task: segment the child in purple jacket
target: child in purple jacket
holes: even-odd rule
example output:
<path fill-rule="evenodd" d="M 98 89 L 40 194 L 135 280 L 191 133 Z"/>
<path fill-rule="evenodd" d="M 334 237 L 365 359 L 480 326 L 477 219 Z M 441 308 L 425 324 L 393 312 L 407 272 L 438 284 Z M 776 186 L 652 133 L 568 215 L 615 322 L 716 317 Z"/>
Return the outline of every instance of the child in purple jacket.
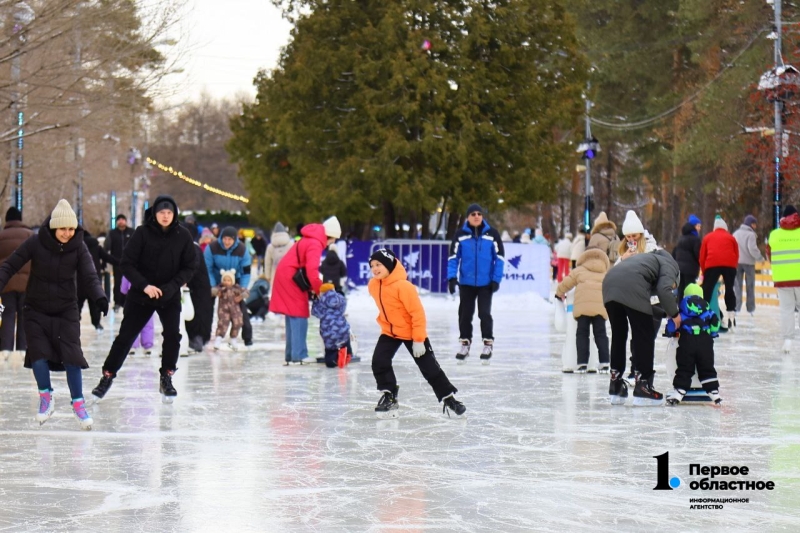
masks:
<path fill-rule="evenodd" d="M 149 357 L 151 354 L 154 341 L 154 325 L 155 313 L 150 319 L 136 338 L 132 346 L 130 354 L 133 354 L 136 349 L 142 346 L 145 352 L 145 355 Z M 120 288 L 120 292 L 123 294 L 127 294 L 130 289 L 131 285 L 130 281 L 123 276 Z"/>

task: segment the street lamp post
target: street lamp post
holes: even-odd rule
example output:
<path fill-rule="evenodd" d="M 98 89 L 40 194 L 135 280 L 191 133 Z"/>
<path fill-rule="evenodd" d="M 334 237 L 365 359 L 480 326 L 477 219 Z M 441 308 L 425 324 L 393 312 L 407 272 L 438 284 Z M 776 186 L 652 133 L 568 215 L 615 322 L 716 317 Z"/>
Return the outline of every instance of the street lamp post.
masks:
<path fill-rule="evenodd" d="M 25 115 L 24 103 L 25 99 L 21 73 L 21 63 L 22 49 L 27 39 L 25 29 L 35 18 L 34 10 L 25 2 L 18 2 L 13 9 L 13 23 L 10 28 L 12 40 L 15 44 L 15 48 L 11 66 L 11 77 L 15 90 L 12 108 L 14 110 L 12 122 L 17 132 L 17 141 L 12 144 L 11 165 L 11 177 L 14 184 L 14 206 L 22 212 L 23 206 L 23 190 L 24 162 L 23 155 Z"/>
<path fill-rule="evenodd" d="M 773 220 L 774 228 L 778 228 L 780 223 L 781 199 L 781 167 L 782 145 L 783 136 L 781 111 L 783 103 L 781 99 L 776 98 L 774 102 L 775 149 L 774 192 Z M 775 34 L 774 49 L 774 66 L 776 70 L 783 64 L 781 53 L 781 35 L 782 31 L 781 14 L 781 0 L 774 0 L 774 30 Z"/>

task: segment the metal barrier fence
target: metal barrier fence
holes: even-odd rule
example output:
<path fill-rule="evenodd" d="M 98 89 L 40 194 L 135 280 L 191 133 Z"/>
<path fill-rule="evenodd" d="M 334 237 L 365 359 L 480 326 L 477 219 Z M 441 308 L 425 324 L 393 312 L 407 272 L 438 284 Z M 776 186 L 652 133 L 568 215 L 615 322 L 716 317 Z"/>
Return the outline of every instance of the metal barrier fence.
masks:
<path fill-rule="evenodd" d="M 370 248 L 370 255 L 379 249 L 384 248 L 391 250 L 402 263 L 408 273 L 408 280 L 421 289 L 436 293 L 447 293 L 447 264 L 450 242 L 437 240 L 388 239 L 381 241 L 375 241 Z"/>

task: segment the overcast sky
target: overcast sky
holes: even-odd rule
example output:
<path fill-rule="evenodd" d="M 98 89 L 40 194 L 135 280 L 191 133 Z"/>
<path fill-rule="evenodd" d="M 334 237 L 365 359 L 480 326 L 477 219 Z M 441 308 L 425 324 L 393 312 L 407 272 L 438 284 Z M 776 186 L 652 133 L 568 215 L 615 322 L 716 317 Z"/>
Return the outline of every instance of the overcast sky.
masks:
<path fill-rule="evenodd" d="M 232 96 L 242 91 L 255 95 L 252 81 L 259 68 L 273 68 L 278 60 L 280 48 L 288 43 L 290 26 L 281 16 L 280 11 L 274 7 L 269 0 L 189 0 L 188 15 L 182 25 L 184 34 L 180 48 L 186 49 L 186 56 L 182 63 L 185 73 L 172 80 L 178 88 L 177 100 L 195 99 L 204 89 L 216 97 Z"/>

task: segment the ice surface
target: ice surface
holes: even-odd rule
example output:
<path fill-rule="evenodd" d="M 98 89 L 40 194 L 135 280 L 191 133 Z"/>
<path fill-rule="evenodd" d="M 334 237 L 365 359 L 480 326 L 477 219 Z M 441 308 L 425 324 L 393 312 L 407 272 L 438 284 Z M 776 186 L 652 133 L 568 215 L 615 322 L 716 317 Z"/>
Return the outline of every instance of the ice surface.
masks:
<path fill-rule="evenodd" d="M 562 335 L 552 330 L 552 306 L 533 295 L 498 295 L 494 303 L 496 345 L 491 365 L 483 367 L 474 352 L 465 365 L 456 365 L 458 301 L 441 296 L 425 296 L 429 332 L 436 354 L 467 408 L 467 420 L 443 419 L 440 406 L 408 354 L 401 351 L 395 359 L 400 389 L 400 419 L 377 420 L 373 409 L 379 397 L 368 362 L 378 333 L 372 301 L 364 293 L 350 296 L 349 317 L 365 361 L 341 370 L 320 365 L 283 367 L 283 331 L 273 322 L 255 326 L 256 346 L 249 353 L 212 352 L 181 359 L 174 381 L 179 394 L 174 405 L 162 405 L 158 390 L 158 358 L 130 357 L 103 403 L 91 408 L 95 429 L 84 433 L 71 413 L 64 375 L 54 375 L 56 413 L 41 429 L 33 420 L 37 398 L 33 376 L 16 355 L 0 365 L 0 531 L 330 531 L 800 531 L 800 359 L 779 353 L 778 309 L 759 308 L 755 317 L 740 316 L 738 331 L 719 338 L 716 358 L 724 404 L 650 408 L 612 407 L 607 400 L 608 376 L 561 374 Z M 773 491 L 693 491 L 687 485 L 703 476 L 689 476 L 689 464 L 749 466 L 750 475 L 726 479 L 776 482 Z M 98 335 L 84 316 L 83 339 L 91 369 L 84 372 L 84 393 L 90 396 L 119 320 L 119 315 Z M 656 456 L 670 452 L 669 477 L 679 476 L 684 484 L 676 491 L 656 491 Z M 725 503 L 722 510 L 690 510 L 690 497 L 749 498 L 749 503 Z M 656 388 L 666 393 L 664 339 L 657 340 Z M 312 355 L 321 353 L 314 319 L 308 332 Z M 479 344 L 479 324 L 475 320 L 475 341 Z"/>

